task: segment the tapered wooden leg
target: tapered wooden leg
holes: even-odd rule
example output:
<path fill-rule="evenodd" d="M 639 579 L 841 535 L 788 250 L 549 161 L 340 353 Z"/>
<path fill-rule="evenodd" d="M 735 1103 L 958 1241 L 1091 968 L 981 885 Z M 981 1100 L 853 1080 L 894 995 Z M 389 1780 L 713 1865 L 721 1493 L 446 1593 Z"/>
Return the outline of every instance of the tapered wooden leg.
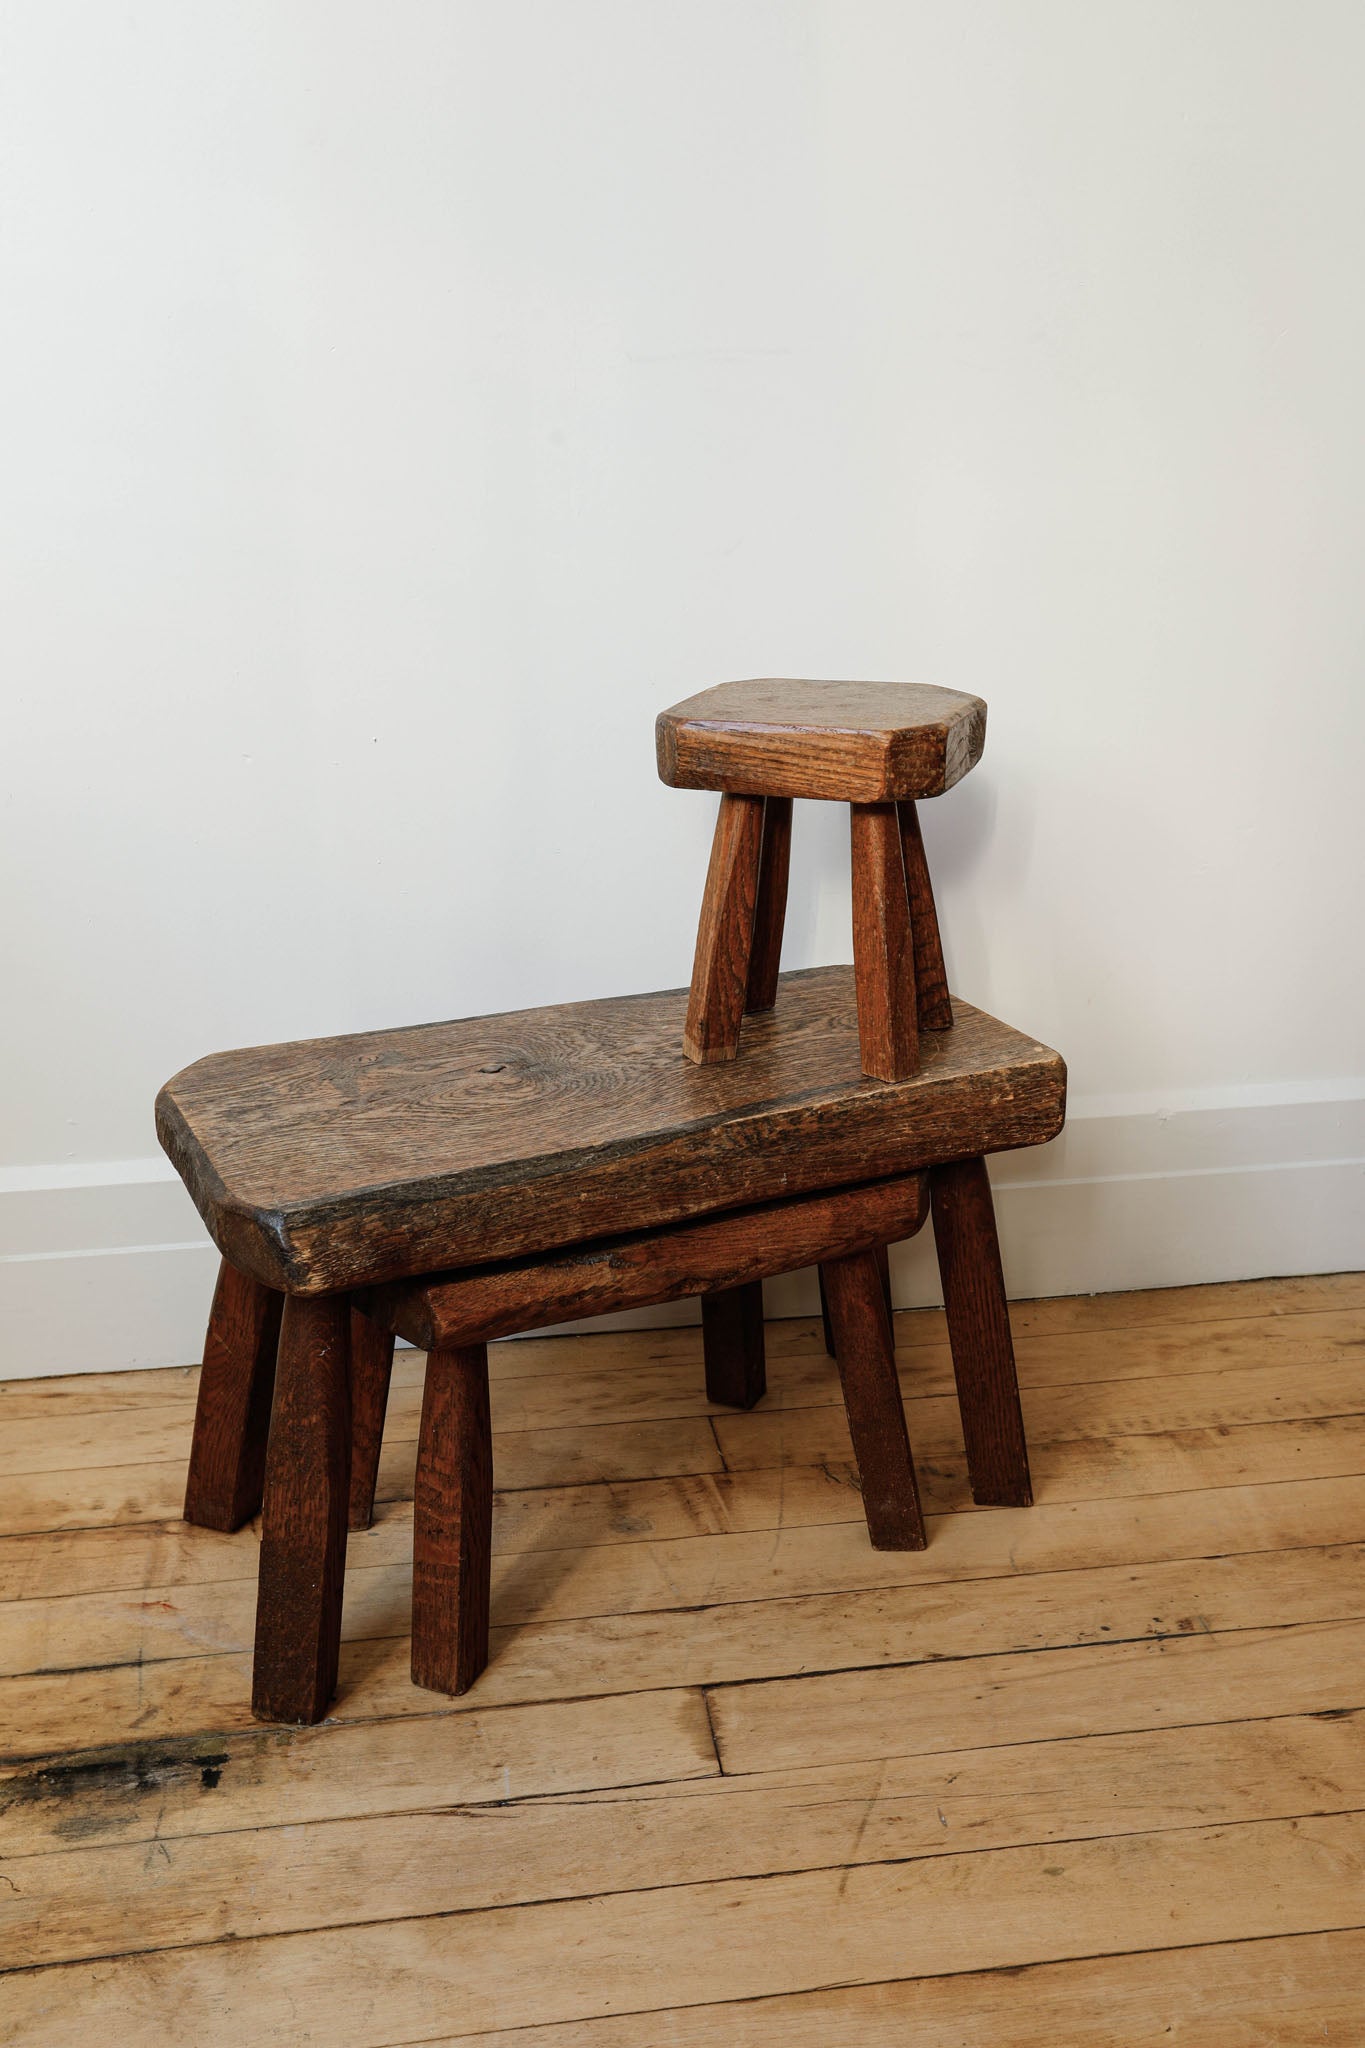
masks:
<path fill-rule="evenodd" d="M 887 1082 L 905 1079 L 917 1071 L 919 1062 L 914 959 L 903 851 L 895 803 L 851 804 L 853 941 L 862 1072 Z"/>
<path fill-rule="evenodd" d="M 199 1526 L 231 1533 L 249 1520 L 260 1509 L 283 1295 L 222 1262 L 206 1334 L 185 1497 L 184 1520 Z"/>
<path fill-rule="evenodd" d="M 835 1344 L 833 1328 L 830 1314 L 824 1267 L 820 1266 L 817 1271 L 824 1344 L 827 1356 L 835 1357 Z"/>
<path fill-rule="evenodd" d="M 884 1245 L 877 1248 L 875 1252 L 880 1280 L 894 1347 L 894 1310 L 889 1260 L 889 1247 Z"/>
<path fill-rule="evenodd" d="M 953 1016 L 932 885 L 915 802 L 902 800 L 897 806 L 911 917 L 919 1029 L 937 1031 L 952 1028 Z"/>
<path fill-rule="evenodd" d="M 464 1693 L 487 1665 L 491 1566 L 492 1462 L 486 1345 L 432 1350 L 428 1358 L 420 1432 L 414 1508 L 412 1679 L 417 1686 L 449 1695 Z"/>
<path fill-rule="evenodd" d="M 353 1531 L 371 1527 L 395 1340 L 393 1334 L 359 1310 L 352 1310 L 351 1326 L 352 1424 L 352 1453 L 348 1524 Z"/>
<path fill-rule="evenodd" d="M 828 1296 L 836 1356 L 862 1492 L 869 1535 L 874 1548 L 892 1550 L 925 1548 L 926 1538 L 896 1368 L 893 1344 L 876 1253 L 868 1251 L 824 1263 L 822 1270 Z"/>
<path fill-rule="evenodd" d="M 350 1310 L 345 1296 L 291 1297 L 285 1302 L 265 1477 L 252 1710 L 262 1720 L 312 1724 L 324 1717 L 336 1689 L 346 1548 L 351 1443 L 350 1380 Z"/>
<path fill-rule="evenodd" d="M 763 831 L 764 798 L 726 793 L 721 799 L 703 901 L 684 1036 L 684 1053 L 694 1063 L 714 1063 L 736 1057 L 748 983 Z"/>
<path fill-rule="evenodd" d="M 745 1009 L 752 1014 L 773 1008 L 776 999 L 788 885 L 792 812 L 792 799 L 770 796 L 765 798 L 758 892 L 754 921 Z"/>
<path fill-rule="evenodd" d="M 701 1296 L 701 1304 L 707 1399 L 712 1402 L 750 1410 L 764 1395 L 766 1387 L 762 1281 L 756 1281 Z"/>
<path fill-rule="evenodd" d="M 1032 1503 L 1031 1481 L 992 1198 L 985 1160 L 978 1157 L 937 1167 L 930 1174 L 933 1224 L 973 1497 L 978 1504 L 1026 1506 Z"/>

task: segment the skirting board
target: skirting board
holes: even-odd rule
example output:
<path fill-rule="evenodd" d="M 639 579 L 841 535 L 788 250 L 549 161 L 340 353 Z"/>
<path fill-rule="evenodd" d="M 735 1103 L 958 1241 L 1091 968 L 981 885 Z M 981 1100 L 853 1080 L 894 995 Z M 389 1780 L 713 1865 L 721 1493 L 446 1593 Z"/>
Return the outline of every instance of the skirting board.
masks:
<path fill-rule="evenodd" d="M 1076 1103 L 1064 1135 L 1047 1148 L 997 1157 L 991 1164 L 1009 1292 L 1019 1298 L 1356 1269 L 1365 1263 L 1365 1085 L 1353 1081 L 1333 1090 L 1244 1090 L 1239 1099 L 1210 1093 L 1173 1102 L 1130 1097 Z M 0 1185 L 0 1379 L 183 1364 L 197 1360 L 218 1260 L 187 1197 L 165 1162 L 150 1159 L 54 1169 L 8 1170 Z M 941 1300 L 929 1229 L 892 1253 L 894 1293 L 902 1308 Z M 816 1307 L 814 1275 L 801 1272 L 765 1284 L 768 1315 L 810 1314 Z M 695 1302 L 598 1319 L 598 1327 L 649 1327 L 697 1320 Z"/>

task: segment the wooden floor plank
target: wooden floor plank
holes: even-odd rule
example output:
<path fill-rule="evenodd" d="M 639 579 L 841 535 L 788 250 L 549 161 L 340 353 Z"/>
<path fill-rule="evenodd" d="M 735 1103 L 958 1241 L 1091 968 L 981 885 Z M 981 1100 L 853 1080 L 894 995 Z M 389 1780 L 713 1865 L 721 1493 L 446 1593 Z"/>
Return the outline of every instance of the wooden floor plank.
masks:
<path fill-rule="evenodd" d="M 197 1818 L 221 1805 L 223 1825 L 249 1832 L 177 1835 L 173 1813 L 161 1817 L 150 1854 L 147 1839 L 7 1859 L 0 1897 L 0 1952 L 15 1966 L 505 1905 L 1018 1846 L 1365 1809 L 1365 1716 L 1340 1719 L 1297 1718 L 1063 1741 L 801 1772 L 501 1801 L 495 1805 L 459 1805 L 427 1764 L 429 1811 L 370 1730 L 335 1732 L 332 1773 L 373 1758 L 406 1811 L 303 1822 L 325 1780 L 319 1770 L 274 1782 L 283 1804 L 269 1808 L 258 1777 L 235 1795 L 227 1786 L 239 1758 L 224 1759 L 218 1798 L 197 1794 Z M 449 1726 L 415 1725 L 465 1781 L 490 1775 L 491 1757 L 462 1758 Z M 103 1816 L 88 1803 L 68 1816 L 96 1827 Z"/>
<path fill-rule="evenodd" d="M 407 1671 L 412 1463 L 424 1360 L 398 1357 L 375 1525 L 351 1543 L 342 1685 L 334 1716 L 315 1730 L 262 1729 L 247 1713 L 257 1531 L 222 1537 L 177 1522 L 197 1372 L 102 1375 L 0 1388 L 0 1746 L 0 1959 L 0 2040 L 43 2044 L 116 2028 L 120 2042 L 326 2039 L 368 2048 L 471 2039 L 535 2048 L 907 2041 L 965 2048 L 1136 2048 L 1181 2039 L 1227 2048 L 1365 2040 L 1361 1814 L 1365 1806 L 1365 1275 L 1015 1305 L 1014 1319 L 1039 1507 L 980 1511 L 970 1504 L 940 1312 L 898 1317 L 899 1365 L 933 1528 L 924 1554 L 875 1554 L 867 1544 L 831 1365 L 813 1317 L 770 1326 L 767 1411 L 708 1411 L 696 1328 L 536 1338 L 493 1347 L 498 1444 L 493 1662 L 460 1702 L 414 1690 Z"/>
<path fill-rule="evenodd" d="M 366 2048 L 444 2033 L 463 2034 L 684 2003 L 702 1991 L 714 2002 L 816 1989 L 828 1983 L 953 1974 L 1071 1957 L 1353 1927 L 1365 1916 L 1365 1815 L 1354 1814 L 1145 1834 L 622 1894 L 272 1937 L 251 1944 L 227 1942 L 20 1973 L 3 1980 L 11 2030 L 33 2048 L 87 2048 L 91 2028 L 164 2028 L 168 2014 L 196 2048 L 239 2048 L 239 2005 L 249 1978 L 252 2039 L 261 2048 L 297 2048 L 301 2023 L 339 2048 Z"/>
<path fill-rule="evenodd" d="M 1184 1493 L 1152 1499 L 1097 1501 L 929 1518 L 930 1547 L 920 1552 L 876 1552 L 868 1541 L 857 1495 L 849 1491 L 847 1522 L 650 1542 L 499 1554 L 493 1561 L 492 1618 L 495 1627 L 840 1592 L 1074 1571 L 1111 1564 L 1139 1564 L 1348 1544 L 1365 1525 L 1365 1476 Z M 252 1575 L 214 1582 L 178 1583 L 0 1604 L 0 1674 L 7 1676 L 249 1650 L 254 1636 L 256 1552 L 233 1543 L 231 1552 Z M 347 1641 L 408 1634 L 411 1584 L 409 1555 L 391 1566 L 353 1565 L 347 1572 L 342 1631 Z"/>
<path fill-rule="evenodd" d="M 491 1663 L 463 1703 L 484 1706 L 615 1693 L 625 1684 L 639 1690 L 748 1683 L 805 1671 L 836 1671 L 917 1660 L 967 1660 L 1035 1650 L 1272 1628 L 1292 1615 L 1299 1624 L 1355 1622 L 1365 1611 L 1364 1545 L 979 1581 L 967 1601 L 952 1582 L 603 1616 L 493 1630 Z M 147 1736 L 248 1725 L 246 1656 L 218 1654 L 0 1679 L 0 1761 Z M 407 1643 L 400 1636 L 345 1643 L 335 1714 L 344 1721 L 429 1710 L 431 1696 L 412 1687 L 406 1671 Z"/>
<path fill-rule="evenodd" d="M 0 1775 L 0 1857 L 29 1859 L 66 1854 L 89 1844 L 134 1844 L 288 1825 L 536 1798 L 627 1784 L 635 1786 L 716 1776 L 719 1768 L 700 1693 L 661 1692 L 450 1714 L 432 1697 L 430 1714 L 409 1720 L 297 1728 L 252 1727 L 248 1732 L 207 1732 L 176 1740 L 135 1740 L 113 1749 L 75 1751 Z"/>
<path fill-rule="evenodd" d="M 1115 1380 L 1164 1381 L 1187 1374 L 1199 1380 L 1251 1371 L 1297 1375 L 1329 1365 L 1361 1368 L 1365 1353 L 1365 1311 L 1351 1310 L 1207 1323 L 1186 1329 L 1067 1333 L 1016 1340 L 1016 1355 L 1022 1388 L 1101 1388 Z M 690 1340 L 685 1358 L 640 1359 L 631 1371 L 592 1363 L 593 1339 L 559 1341 L 560 1369 L 493 1378 L 492 1414 L 495 1431 L 514 1433 L 632 1425 L 730 1413 L 706 1400 L 698 1335 L 682 1331 Z M 123 1410 L 65 1408 L 60 1431 L 47 1411 L 24 1416 L 9 1405 L 0 1444 L 0 1474 L 8 1475 L 187 1460 L 193 1403 L 179 1398 Z M 838 1371 L 813 1336 L 798 1352 L 772 1354 L 762 1413 L 770 1417 L 786 1410 L 839 1406 Z M 949 1397 L 954 1385 L 947 1343 L 904 1348 L 900 1362 L 906 1398 Z M 417 1438 L 421 1404 L 421 1373 L 415 1364 L 397 1374 L 390 1396 L 387 1433 L 393 1442 Z"/>
<path fill-rule="evenodd" d="M 842 2042 L 861 2048 L 1170 2048 L 1174 2040 L 1193 2048 L 1357 2048 L 1365 2033 L 1365 1931 L 1352 1931 L 1153 1951 L 1134 1955 L 826 1990 L 720 2005 L 691 2004 L 679 2009 L 480 2035 L 480 2048 L 639 2048 L 646 2040 L 651 2048 L 828 2048 Z M 450 2048 L 455 2037 L 446 2035 L 422 2048 Z"/>

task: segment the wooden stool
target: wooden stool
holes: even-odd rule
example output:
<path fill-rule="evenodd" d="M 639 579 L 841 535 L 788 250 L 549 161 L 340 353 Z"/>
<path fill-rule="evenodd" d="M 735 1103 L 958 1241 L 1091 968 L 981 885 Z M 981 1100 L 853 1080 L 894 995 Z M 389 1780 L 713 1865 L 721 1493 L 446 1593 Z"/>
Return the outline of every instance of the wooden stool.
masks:
<path fill-rule="evenodd" d="M 776 995 L 785 909 L 793 797 L 839 800 L 850 804 L 854 949 L 862 1072 L 885 1081 L 905 1079 L 918 1068 L 918 1032 L 950 1029 L 953 1021 L 931 884 L 915 801 L 941 794 L 975 766 L 984 746 L 986 705 L 977 697 L 923 685 L 765 679 L 721 684 L 662 712 L 656 726 L 659 775 L 670 786 L 722 791 L 703 903 L 683 1043 L 687 1058 L 699 1064 L 735 1059 L 743 1016 L 771 1009 Z"/>
<path fill-rule="evenodd" d="M 388 1334 L 352 1308 L 354 1293 L 454 1271 L 446 1285 L 489 1291 L 498 1276 L 464 1269 L 516 1262 L 514 1327 L 535 1326 L 527 1304 L 537 1287 L 564 1314 L 565 1259 L 580 1277 L 646 1258 L 618 1243 L 624 1223 L 636 1239 L 746 1210 L 930 1173 L 965 1430 L 978 1436 L 971 1469 L 978 1500 L 1027 1498 L 1022 1429 L 1006 1451 L 1018 1398 L 983 1154 L 1051 1139 L 1064 1120 L 1065 1067 L 1057 1054 L 960 1002 L 954 1029 L 927 1040 L 920 1072 L 895 1086 L 869 1090 L 860 1072 L 851 971 L 832 967 L 784 976 L 781 1006 L 754 1021 L 744 1062 L 698 1068 L 675 1058 L 685 998 L 670 992 L 215 1055 L 178 1075 L 157 1098 L 157 1131 L 225 1259 L 201 1383 L 186 1517 L 221 1527 L 264 1506 L 253 1704 L 261 1718 L 308 1722 L 322 1717 L 335 1689 L 347 1528 L 355 1498 L 352 1479 L 352 1386 L 364 1442 L 377 1447 L 390 1352 Z M 679 1292 L 748 1286 L 758 1275 L 823 1258 L 841 1372 L 886 1316 L 875 1249 L 902 1232 L 883 1212 L 862 1249 L 844 1253 L 832 1209 L 816 1238 L 783 1236 L 776 1266 L 726 1267 L 714 1238 Z M 699 1255 L 680 1235 L 645 1261 Z M 742 1358 L 730 1390 L 757 1395 Z M 482 1427 L 476 1385 L 467 1433 Z M 262 1471 L 261 1430 L 271 1415 Z"/>

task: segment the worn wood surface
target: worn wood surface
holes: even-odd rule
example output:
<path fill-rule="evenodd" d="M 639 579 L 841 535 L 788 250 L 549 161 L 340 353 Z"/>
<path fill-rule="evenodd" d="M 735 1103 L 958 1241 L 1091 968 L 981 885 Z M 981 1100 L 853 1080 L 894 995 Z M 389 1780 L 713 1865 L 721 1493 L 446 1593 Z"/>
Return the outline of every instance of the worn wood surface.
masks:
<path fill-rule="evenodd" d="M 792 818 L 792 799 L 773 796 L 765 799 L 758 894 L 754 918 L 745 1009 L 751 1013 L 772 1009 L 776 999 L 788 888 Z"/>
<path fill-rule="evenodd" d="M 706 1395 L 710 1402 L 746 1410 L 753 1408 L 766 1392 L 766 1372 L 762 1282 L 756 1280 L 701 1296 L 702 1330 Z"/>
<path fill-rule="evenodd" d="M 370 1312 L 418 1347 L 486 1340 L 563 1321 L 735 1288 L 833 1256 L 914 1236 L 928 1213 L 927 1176 L 912 1174 L 866 1185 L 761 1205 L 661 1231 L 608 1240 L 560 1255 L 373 1289 L 364 1296 Z"/>
<path fill-rule="evenodd" d="M 921 1030 L 937 1031 L 952 1028 L 953 1016 L 933 888 L 916 805 L 913 801 L 902 801 L 897 807 L 912 925 L 918 1020 Z"/>
<path fill-rule="evenodd" d="M 933 1512 L 925 1552 L 870 1550 L 817 1320 L 768 1326 L 769 1398 L 754 1414 L 707 1414 L 696 1329 L 529 1339 L 491 1351 L 500 1487 L 580 1395 L 595 1416 L 581 1440 L 637 1432 L 638 1477 L 600 1450 L 594 1480 L 496 1496 L 491 1664 L 458 1702 L 412 1687 L 407 1636 L 410 1505 L 392 1497 L 350 1545 L 341 1692 L 320 1727 L 261 1727 L 246 1710 L 256 1533 L 193 1530 L 118 1473 L 183 1474 L 198 1376 L 184 1371 L 19 1384 L 0 1391 L 0 1529 L 16 1527 L 30 1480 L 91 1524 L 0 1537 L 0 1891 L 0 2038 L 51 2048 L 102 2027 L 135 2048 L 177 2039 L 295 2048 L 301 2026 L 354 2048 L 480 2040 L 494 2048 L 774 2048 L 849 2040 L 864 2048 L 1159 2048 L 1182 2037 L 1210 2048 L 1353 2048 L 1362 2034 L 1365 1584 L 1365 1279 L 1349 1276 L 1014 1305 L 1020 1375 L 1044 1438 L 1032 1511 L 971 1509 L 943 1317 L 926 1311 L 895 1319 L 912 1427 Z M 699 1424 L 735 1454 L 679 1476 L 664 1435 Z M 422 1361 L 404 1352 L 395 1363 L 388 1432 L 415 1432 Z M 790 1433 L 820 1422 L 803 1463 Z"/>
<path fill-rule="evenodd" d="M 869 1536 L 875 1550 L 923 1550 L 927 1540 L 895 1361 L 892 1329 L 879 1263 L 874 1250 L 822 1262 L 821 1269 L 836 1356 Z"/>
<path fill-rule="evenodd" d="M 655 726 L 660 779 L 676 787 L 718 789 L 762 795 L 867 802 L 932 797 L 949 788 L 974 766 L 984 747 L 986 707 L 982 699 L 938 687 L 903 683 L 759 679 L 721 684 L 678 703 L 660 715 Z"/>
<path fill-rule="evenodd" d="M 206 1334 L 184 1504 L 184 1520 L 198 1526 L 231 1533 L 260 1510 L 283 1297 L 225 1262 L 220 1267 Z"/>
<path fill-rule="evenodd" d="M 632 1221 L 642 1230 L 707 1212 L 722 1185 L 728 1202 L 746 1204 L 1050 1139 L 1062 1125 L 1066 1068 L 1057 1053 L 960 1001 L 954 1031 L 925 1038 L 919 1072 L 903 1083 L 874 1084 L 861 1073 L 852 969 L 826 968 L 782 975 L 775 1010 L 747 1020 L 743 1059 L 699 1068 L 678 1056 L 686 999 L 683 991 L 560 1006 L 496 1017 L 229 1053 L 204 1060 L 171 1081 L 159 1096 L 158 1132 L 224 1254 L 259 1279 L 292 1292 L 316 1293 L 521 1255 L 612 1233 L 627 1191 Z"/>
<path fill-rule="evenodd" d="M 477 1345 L 433 1350 L 428 1359 L 415 1485 L 412 1590 L 412 1679 L 415 1686 L 453 1696 L 468 1691 L 488 1662 L 493 1469 L 486 1346 Z"/>
<path fill-rule="evenodd" d="M 851 805 L 852 922 L 860 1054 L 863 1073 L 885 1082 L 902 1081 L 918 1071 L 919 1057 L 914 955 L 905 874 L 895 805 Z"/>
<path fill-rule="evenodd" d="M 252 1712 L 261 1720 L 311 1724 L 325 1715 L 336 1688 L 350 1485 L 350 1312 L 343 1298 L 314 1301 L 293 1298 L 285 1303 L 265 1478 L 255 1652 L 252 1682 Z"/>
<path fill-rule="evenodd" d="M 1024 1427 L 990 1184 L 984 1159 L 950 1162 L 931 1173 L 935 1240 L 973 1497 L 980 1506 L 1027 1506 L 1033 1499 Z"/>
<path fill-rule="evenodd" d="M 726 794 L 721 797 L 703 897 L 682 1046 L 688 1059 L 699 1065 L 733 1060 L 737 1056 L 750 976 L 750 960 L 764 831 L 764 803 L 760 797 Z"/>

